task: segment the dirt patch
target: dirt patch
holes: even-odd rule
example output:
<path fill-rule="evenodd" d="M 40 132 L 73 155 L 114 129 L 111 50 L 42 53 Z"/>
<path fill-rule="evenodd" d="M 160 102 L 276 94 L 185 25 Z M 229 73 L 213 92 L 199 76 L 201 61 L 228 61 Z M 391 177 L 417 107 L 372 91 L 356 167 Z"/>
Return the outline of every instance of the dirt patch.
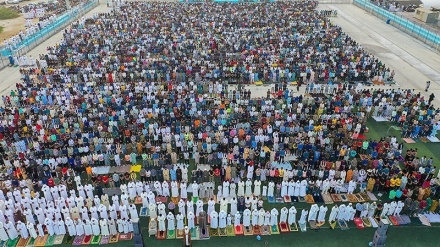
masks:
<path fill-rule="evenodd" d="M 14 35 L 18 34 L 20 31 L 21 30 L 25 30 L 25 20 L 23 16 L 22 15 L 19 17 L 14 19 L 6 20 L 1 20 L 0 22 L 0 26 L 2 26 L 4 27 L 3 32 L 0 33 L 0 40 L 2 43 L 4 39 L 7 39 Z"/>

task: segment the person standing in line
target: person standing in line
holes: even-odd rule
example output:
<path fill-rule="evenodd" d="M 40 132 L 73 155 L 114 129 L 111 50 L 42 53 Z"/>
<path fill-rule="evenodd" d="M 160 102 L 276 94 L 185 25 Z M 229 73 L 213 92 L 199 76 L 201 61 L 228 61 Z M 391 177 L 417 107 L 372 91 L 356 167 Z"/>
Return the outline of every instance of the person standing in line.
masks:
<path fill-rule="evenodd" d="M 429 86 L 430 88 L 430 83 L 432 82 L 428 81 L 427 80 L 426 85 L 425 92 L 428 92 Z"/>

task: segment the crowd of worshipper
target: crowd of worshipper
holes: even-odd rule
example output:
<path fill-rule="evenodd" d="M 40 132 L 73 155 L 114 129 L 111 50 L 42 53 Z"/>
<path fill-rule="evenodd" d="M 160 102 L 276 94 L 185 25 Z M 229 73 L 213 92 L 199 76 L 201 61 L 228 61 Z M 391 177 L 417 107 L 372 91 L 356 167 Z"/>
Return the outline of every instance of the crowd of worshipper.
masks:
<path fill-rule="evenodd" d="M 56 235 L 83 236 L 95 236 L 99 235 L 104 236 L 116 235 L 118 233 L 128 233 L 133 232 L 133 220 L 138 220 L 138 210 L 129 197 L 128 193 L 122 193 L 120 196 L 116 195 L 110 196 L 95 187 L 91 184 L 81 185 L 81 177 L 73 175 L 76 185 L 69 189 L 65 183 L 55 184 L 53 180 L 39 188 L 40 187 L 30 184 L 25 184 L 19 187 L 14 187 L 7 181 L 3 182 L 4 188 L 14 188 L 7 191 L 5 195 L 3 190 L 0 190 L 0 240 L 5 241 L 9 239 L 14 240 L 19 236 L 25 239 L 31 237 L 35 239 L 46 234 L 50 236 Z"/>
<path fill-rule="evenodd" d="M 62 217 L 52 217 L 53 225 L 66 225 L 70 235 L 91 225 L 84 219 L 81 210 L 84 205 L 96 221 L 106 222 L 100 227 L 107 233 L 106 225 L 116 224 L 119 230 L 130 231 L 129 220 L 138 214 L 134 207 L 124 202 L 139 196 L 152 216 L 156 212 L 159 229 L 163 229 L 166 218 L 175 224 L 164 203 L 156 204 L 156 197 L 179 197 L 183 200 L 167 204 L 169 210 L 186 207 L 195 212 L 187 195 L 189 187 L 193 196 L 209 201 L 216 197 L 221 199 L 217 204 L 235 205 L 243 212 L 243 221 L 252 209 L 262 210 L 263 202 L 260 197 L 289 196 L 296 200 L 311 194 L 317 202 L 322 202 L 321 194 L 362 191 L 387 192 L 396 205 L 387 204 L 385 213 L 394 214 L 400 202 L 408 198 L 419 203 L 418 208 L 438 201 L 436 170 L 432 158 L 418 157 L 416 149 L 403 152 L 403 145 L 392 136 L 374 140 L 365 139 L 367 118 L 380 115 L 398 123 L 414 137 L 436 135 L 440 111 L 432 106 L 432 102 L 413 90 L 389 89 L 354 89 L 343 83 L 324 94 L 314 86 L 304 97 L 289 88 L 286 83 L 297 81 L 301 84 L 317 85 L 321 82 L 336 82 L 363 76 L 374 76 L 379 81 L 392 75 L 389 69 L 315 10 L 316 1 L 251 4 L 208 4 L 149 3 L 135 2 L 123 3 L 111 13 L 99 14 L 90 19 L 81 19 L 64 31 L 64 39 L 37 59 L 35 68 L 21 69 L 22 80 L 10 94 L 2 97 L 5 107 L 0 107 L 1 164 L 7 170 L 4 184 L 8 206 L 5 223 L 15 237 L 10 211 L 27 215 L 37 209 L 25 205 L 30 200 L 46 200 L 46 207 L 52 197 Z M 123 193 L 109 204 L 107 195 L 82 194 L 81 187 L 67 193 L 65 186 L 73 186 L 74 173 L 85 170 L 94 185 L 87 185 L 89 191 L 101 191 L 103 187 L 119 187 Z M 265 98 L 252 98 L 250 89 L 227 86 L 226 81 L 248 83 L 261 80 L 270 82 L 274 85 Z M 131 174 L 96 174 L 96 169 L 102 166 L 116 166 L 141 164 L 140 181 L 134 181 Z M 108 220 L 94 210 L 100 207 L 110 216 L 115 202 L 119 207 L 121 218 Z M 13 197 L 20 188 L 35 190 L 40 196 Z M 19 221 L 39 225 L 44 223 L 23 217 Z M 123 204 L 130 213 L 130 218 L 120 210 Z M 196 169 L 190 170 L 187 165 L 194 161 Z M 198 204 L 195 216 L 204 208 Z M 65 207 L 66 216 L 57 204 Z M 400 162 L 405 163 L 405 170 L 399 167 Z M 76 210 L 72 216 L 69 205 Z"/>
<path fill-rule="evenodd" d="M 4 48 L 11 50 L 17 49 L 25 39 L 29 38 L 36 34 L 42 30 L 46 27 L 51 25 L 60 16 L 67 11 L 66 5 L 56 2 L 50 4 L 41 2 L 42 3 L 33 4 L 22 6 L 11 6 L 15 9 L 21 13 L 23 13 L 23 17 L 26 19 L 25 26 L 26 28 L 24 30 L 20 30 L 15 34 L 8 38 L 3 40 Z M 10 65 L 14 65 L 22 67 L 35 66 L 35 64 L 27 63 L 21 63 L 19 57 L 11 57 L 10 61 Z M 89 1 L 69 1 L 71 7 L 74 7 Z M 34 17 L 39 19 L 37 21 L 33 21 Z"/>

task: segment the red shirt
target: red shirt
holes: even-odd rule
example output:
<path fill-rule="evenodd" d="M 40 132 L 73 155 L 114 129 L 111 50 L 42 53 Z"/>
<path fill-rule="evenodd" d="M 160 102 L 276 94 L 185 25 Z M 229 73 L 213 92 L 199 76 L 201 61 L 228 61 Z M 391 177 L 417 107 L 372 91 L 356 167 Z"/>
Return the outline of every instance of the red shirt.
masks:
<path fill-rule="evenodd" d="M 275 177 L 279 177 L 279 170 L 275 170 L 274 175 Z"/>

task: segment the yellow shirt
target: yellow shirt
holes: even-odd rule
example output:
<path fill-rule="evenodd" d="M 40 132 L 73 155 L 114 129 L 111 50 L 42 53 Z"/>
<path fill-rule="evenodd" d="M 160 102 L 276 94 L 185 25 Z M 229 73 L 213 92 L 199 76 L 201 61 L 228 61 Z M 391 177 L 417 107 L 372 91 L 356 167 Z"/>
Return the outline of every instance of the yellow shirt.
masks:
<path fill-rule="evenodd" d="M 280 169 L 279 172 L 279 177 L 283 177 L 284 175 L 284 169 Z"/>

